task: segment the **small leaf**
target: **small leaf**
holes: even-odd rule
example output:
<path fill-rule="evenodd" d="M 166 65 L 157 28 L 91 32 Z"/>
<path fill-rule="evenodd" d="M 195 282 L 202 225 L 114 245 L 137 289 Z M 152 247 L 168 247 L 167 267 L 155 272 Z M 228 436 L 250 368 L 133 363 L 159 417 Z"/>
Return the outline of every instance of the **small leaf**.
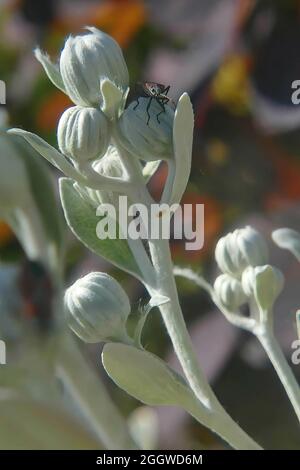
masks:
<path fill-rule="evenodd" d="M 292 229 L 286 228 L 281 228 L 276 230 L 272 234 L 272 238 L 275 244 L 282 249 L 286 249 L 292 253 L 300 263 L 300 233 Z"/>
<path fill-rule="evenodd" d="M 42 156 L 67 176 L 76 180 L 80 182 L 80 175 L 72 165 L 67 160 L 61 153 L 38 136 L 30 132 L 17 128 L 13 128 L 7 131 L 9 132 L 7 133 L 17 135 L 23 138 Z M 82 179 L 83 184 L 86 182 Z"/>
<path fill-rule="evenodd" d="M 65 87 L 62 79 L 58 65 L 54 64 L 50 59 L 49 56 L 42 51 L 38 48 L 36 48 L 34 52 L 36 58 L 42 65 L 48 77 L 55 86 L 65 93 L 66 93 Z"/>
<path fill-rule="evenodd" d="M 70 228 L 76 237 L 86 246 L 95 253 L 104 258 L 116 266 L 128 272 L 141 279 L 141 274 L 133 256 L 125 239 L 98 239 L 96 232 L 96 227 L 101 218 L 96 215 L 96 209 L 91 205 L 78 193 L 74 187 L 74 181 L 68 178 L 61 178 L 59 182 L 60 184 L 60 194 L 66 220 Z"/>
<path fill-rule="evenodd" d="M 168 405 L 179 405 L 183 406 L 191 400 L 191 392 L 183 378 L 166 365 L 161 359 L 146 351 L 128 345 L 117 343 L 109 343 L 105 345 L 102 354 L 102 360 L 104 368 L 110 377 L 118 386 L 137 399 L 146 404 L 151 406 Z"/>
<path fill-rule="evenodd" d="M 119 108 L 120 104 L 123 100 L 123 93 L 113 82 L 106 78 L 101 80 L 100 85 L 101 93 L 103 101 L 102 107 L 102 111 L 107 115 L 107 117 L 111 118 L 115 117 L 116 111 Z"/>
<path fill-rule="evenodd" d="M 189 97 L 187 93 L 184 93 L 179 100 L 176 108 L 173 127 L 173 139 L 175 162 L 175 168 L 170 167 L 170 171 L 174 171 L 174 177 L 171 191 L 170 198 L 167 202 L 171 205 L 175 203 L 179 203 L 185 191 L 189 178 L 191 169 L 193 137 L 194 117 L 192 105 Z"/>

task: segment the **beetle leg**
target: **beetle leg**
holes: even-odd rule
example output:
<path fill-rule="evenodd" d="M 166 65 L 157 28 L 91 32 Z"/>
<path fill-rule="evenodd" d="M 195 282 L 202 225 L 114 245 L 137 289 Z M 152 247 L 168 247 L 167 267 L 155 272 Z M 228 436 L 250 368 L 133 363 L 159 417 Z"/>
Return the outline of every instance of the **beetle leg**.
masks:
<path fill-rule="evenodd" d="M 136 104 L 133 108 L 134 111 L 138 106 L 139 104 L 139 96 L 136 101 Z"/>
<path fill-rule="evenodd" d="M 150 119 L 150 115 L 149 111 L 151 103 L 153 98 L 151 97 L 150 96 L 149 102 L 148 102 L 146 110 L 148 118 L 147 123 L 148 126 L 149 124 Z"/>
<path fill-rule="evenodd" d="M 158 113 L 156 117 L 159 124 L 160 124 L 160 120 L 158 118 L 164 111 L 165 113 L 165 104 L 164 106 L 165 102 L 163 101 L 157 100 L 157 101 L 160 106 L 162 110 Z"/>
<path fill-rule="evenodd" d="M 167 95 L 170 89 L 170 85 L 166 87 L 163 91 L 163 93 Z"/>

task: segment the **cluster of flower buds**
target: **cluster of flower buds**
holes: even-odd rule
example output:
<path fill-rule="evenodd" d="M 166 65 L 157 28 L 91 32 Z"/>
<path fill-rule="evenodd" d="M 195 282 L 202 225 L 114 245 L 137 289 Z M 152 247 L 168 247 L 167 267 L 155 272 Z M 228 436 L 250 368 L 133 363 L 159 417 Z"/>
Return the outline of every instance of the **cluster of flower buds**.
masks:
<path fill-rule="evenodd" d="M 106 152 L 114 132 L 119 133 L 125 147 L 140 159 L 147 160 L 164 160 L 172 157 L 172 131 L 174 115 L 174 110 L 168 105 L 158 121 L 156 117 L 163 109 L 154 100 L 151 104 L 151 108 L 146 110 L 150 98 L 141 98 L 138 107 L 133 102 L 123 113 L 129 88 L 129 73 L 121 49 L 114 39 L 93 27 L 88 27 L 86 34 L 68 38 L 62 51 L 57 65 L 53 64 L 47 55 L 37 49 L 35 53 L 52 82 L 68 95 L 75 105 L 64 112 L 60 119 L 58 126 L 58 143 L 61 152 L 79 166 L 87 162 L 101 158 Z M 151 115 L 151 120 L 147 124 L 147 116 L 148 110 Z"/>
<path fill-rule="evenodd" d="M 20 129 L 12 129 L 8 132 L 22 136 L 37 151 L 66 175 L 78 183 L 76 187 L 81 193 L 89 188 L 98 191 L 112 191 L 118 194 L 126 194 L 132 198 L 132 193 L 141 195 L 145 188 L 135 188 L 138 184 L 146 187 L 147 179 L 141 178 L 144 162 L 159 162 L 164 160 L 168 162 L 169 174 L 162 196 L 162 202 L 170 204 L 179 203 L 188 181 L 191 167 L 194 116 L 190 100 L 186 92 L 180 97 L 175 110 L 171 101 L 158 86 L 155 90 L 149 91 L 149 97 L 140 97 L 125 109 L 129 88 L 129 73 L 121 49 L 114 39 L 105 33 L 92 27 L 87 27 L 87 33 L 68 38 L 56 64 L 51 61 L 48 55 L 36 48 L 35 54 L 51 81 L 73 101 L 74 105 L 65 111 L 59 120 L 57 132 L 59 152 L 34 134 Z M 106 156 L 106 162 L 116 154 L 122 162 L 126 161 L 125 170 L 120 177 L 115 178 L 104 174 L 99 163 Z M 152 201 L 150 193 L 144 194 L 144 201 L 147 205 Z M 147 169 L 148 179 L 156 170 L 159 165 Z M 100 193 L 96 198 L 102 198 Z"/>
<path fill-rule="evenodd" d="M 281 291 L 283 287 L 284 279 L 282 273 L 276 268 L 268 264 L 268 252 L 266 243 L 264 239 L 256 230 L 248 226 L 244 228 L 236 230 L 223 237 L 218 241 L 215 252 L 215 256 L 217 263 L 223 274 L 216 279 L 214 286 L 215 293 L 223 305 L 230 311 L 236 311 L 242 305 L 247 302 L 250 298 L 254 298 L 259 309 L 266 312 L 272 308 L 273 304 Z"/>
<path fill-rule="evenodd" d="M 68 38 L 56 64 L 40 49 L 36 49 L 35 54 L 51 81 L 71 99 L 74 105 L 65 111 L 59 119 L 57 134 L 59 151 L 38 136 L 20 129 L 11 129 L 7 131 L 22 137 L 39 153 L 74 182 L 73 188 L 95 208 L 105 201 L 115 205 L 118 195 L 127 195 L 133 203 L 142 202 L 150 206 L 154 201 L 146 185 L 162 160 L 167 161 L 169 173 L 160 200 L 170 205 L 179 203 L 188 182 L 191 165 L 194 118 L 192 106 L 188 95 L 184 93 L 179 99 L 175 109 L 160 87 L 150 90 L 148 98 L 140 98 L 125 109 L 129 88 L 129 74 L 121 49 L 113 38 L 95 28 L 89 27 L 84 34 Z M 95 273 L 74 284 L 66 293 L 66 305 L 72 329 L 86 341 L 99 341 L 114 337 L 126 337 L 124 326 L 130 308 L 126 295 L 114 280 Z M 116 295 L 111 295 L 109 284 L 116 290 Z"/>
<path fill-rule="evenodd" d="M 41 62 L 51 80 L 68 95 L 75 105 L 64 112 L 60 119 L 58 126 L 58 142 L 61 152 L 76 163 L 80 164 L 100 158 L 106 153 L 110 139 L 111 103 L 108 110 L 108 103 L 111 93 L 118 96 L 114 101 L 114 108 L 123 106 L 128 88 L 129 81 L 128 70 L 121 49 L 113 38 L 95 28 L 88 28 L 88 33 L 68 38 L 61 53 L 58 65 L 52 64 L 47 56 L 38 49 L 35 51 L 37 59 Z M 114 115 L 118 112 L 114 109 Z"/>

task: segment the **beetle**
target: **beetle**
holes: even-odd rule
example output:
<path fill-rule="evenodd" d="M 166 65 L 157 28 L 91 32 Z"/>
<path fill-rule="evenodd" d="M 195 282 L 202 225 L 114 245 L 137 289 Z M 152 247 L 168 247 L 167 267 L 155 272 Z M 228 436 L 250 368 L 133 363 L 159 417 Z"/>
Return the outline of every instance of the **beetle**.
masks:
<path fill-rule="evenodd" d="M 140 84 L 146 96 L 150 98 L 146 109 L 148 118 L 147 121 L 148 126 L 150 119 L 150 115 L 149 111 L 151 103 L 153 99 L 161 106 L 161 110 L 156 117 L 159 124 L 161 123 L 158 118 L 165 110 L 165 105 L 171 102 L 173 103 L 170 97 L 167 96 L 170 89 L 170 85 L 166 86 L 165 85 L 153 82 L 144 82 Z M 138 107 L 139 103 L 139 98 L 137 98 L 137 104 L 133 107 L 134 111 Z"/>

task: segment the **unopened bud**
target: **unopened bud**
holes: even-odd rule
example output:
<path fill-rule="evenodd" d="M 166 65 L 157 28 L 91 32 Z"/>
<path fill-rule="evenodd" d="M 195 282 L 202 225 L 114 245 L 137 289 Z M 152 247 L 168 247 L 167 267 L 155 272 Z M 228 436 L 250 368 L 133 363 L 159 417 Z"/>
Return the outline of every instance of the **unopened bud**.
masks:
<path fill-rule="evenodd" d="M 139 158 L 146 161 L 159 160 L 167 160 L 173 157 L 173 129 L 174 111 L 170 106 L 164 105 L 164 111 L 161 107 L 153 98 L 148 111 L 149 101 L 150 98 L 139 98 L 139 103 L 131 103 L 129 107 L 123 113 L 119 121 L 120 129 L 123 139 L 123 145 L 131 152 Z"/>
<path fill-rule="evenodd" d="M 215 257 L 218 265 L 222 272 L 227 273 L 238 278 L 242 275 L 242 273 L 247 266 L 257 266 L 265 264 L 267 262 L 268 254 L 267 246 L 265 240 L 256 230 L 249 226 L 242 229 L 238 229 L 231 233 L 229 233 L 218 241 L 215 251 Z"/>
<path fill-rule="evenodd" d="M 265 266 L 249 267 L 244 271 L 242 278 L 242 284 L 245 294 L 249 297 L 254 297 L 257 303 L 262 310 L 266 311 L 272 308 L 273 305 L 283 288 L 284 282 L 284 277 L 280 270 L 270 265 L 263 265 Z"/>
<path fill-rule="evenodd" d="M 216 278 L 214 285 L 215 294 L 224 306 L 229 310 L 233 312 L 239 309 L 240 306 L 247 302 L 247 298 L 243 290 L 240 282 L 235 278 L 227 274 L 222 274 Z"/>
<path fill-rule="evenodd" d="M 89 107 L 74 106 L 66 110 L 61 117 L 58 126 L 57 135 L 59 148 L 64 155 L 76 161 L 81 163 L 101 157 L 106 152 L 110 138 L 107 119 L 101 110 Z"/>
<path fill-rule="evenodd" d="M 65 308 L 69 325 L 73 332 L 84 341 L 90 343 L 95 343 L 105 341 L 123 341 L 127 339 L 126 324 L 127 319 L 130 312 L 130 303 L 127 295 L 123 289 L 117 281 L 106 273 L 97 272 L 93 272 L 76 281 L 72 286 L 68 288 L 65 294 Z"/>
<path fill-rule="evenodd" d="M 66 42 L 60 57 L 60 72 L 66 91 L 74 103 L 79 105 L 88 106 L 99 105 L 101 101 L 100 80 L 106 77 L 117 86 L 125 90 L 127 89 L 129 80 L 128 71 L 121 49 L 115 40 L 105 33 L 95 28 L 90 27 L 88 33 L 74 37 L 69 37 Z"/>

